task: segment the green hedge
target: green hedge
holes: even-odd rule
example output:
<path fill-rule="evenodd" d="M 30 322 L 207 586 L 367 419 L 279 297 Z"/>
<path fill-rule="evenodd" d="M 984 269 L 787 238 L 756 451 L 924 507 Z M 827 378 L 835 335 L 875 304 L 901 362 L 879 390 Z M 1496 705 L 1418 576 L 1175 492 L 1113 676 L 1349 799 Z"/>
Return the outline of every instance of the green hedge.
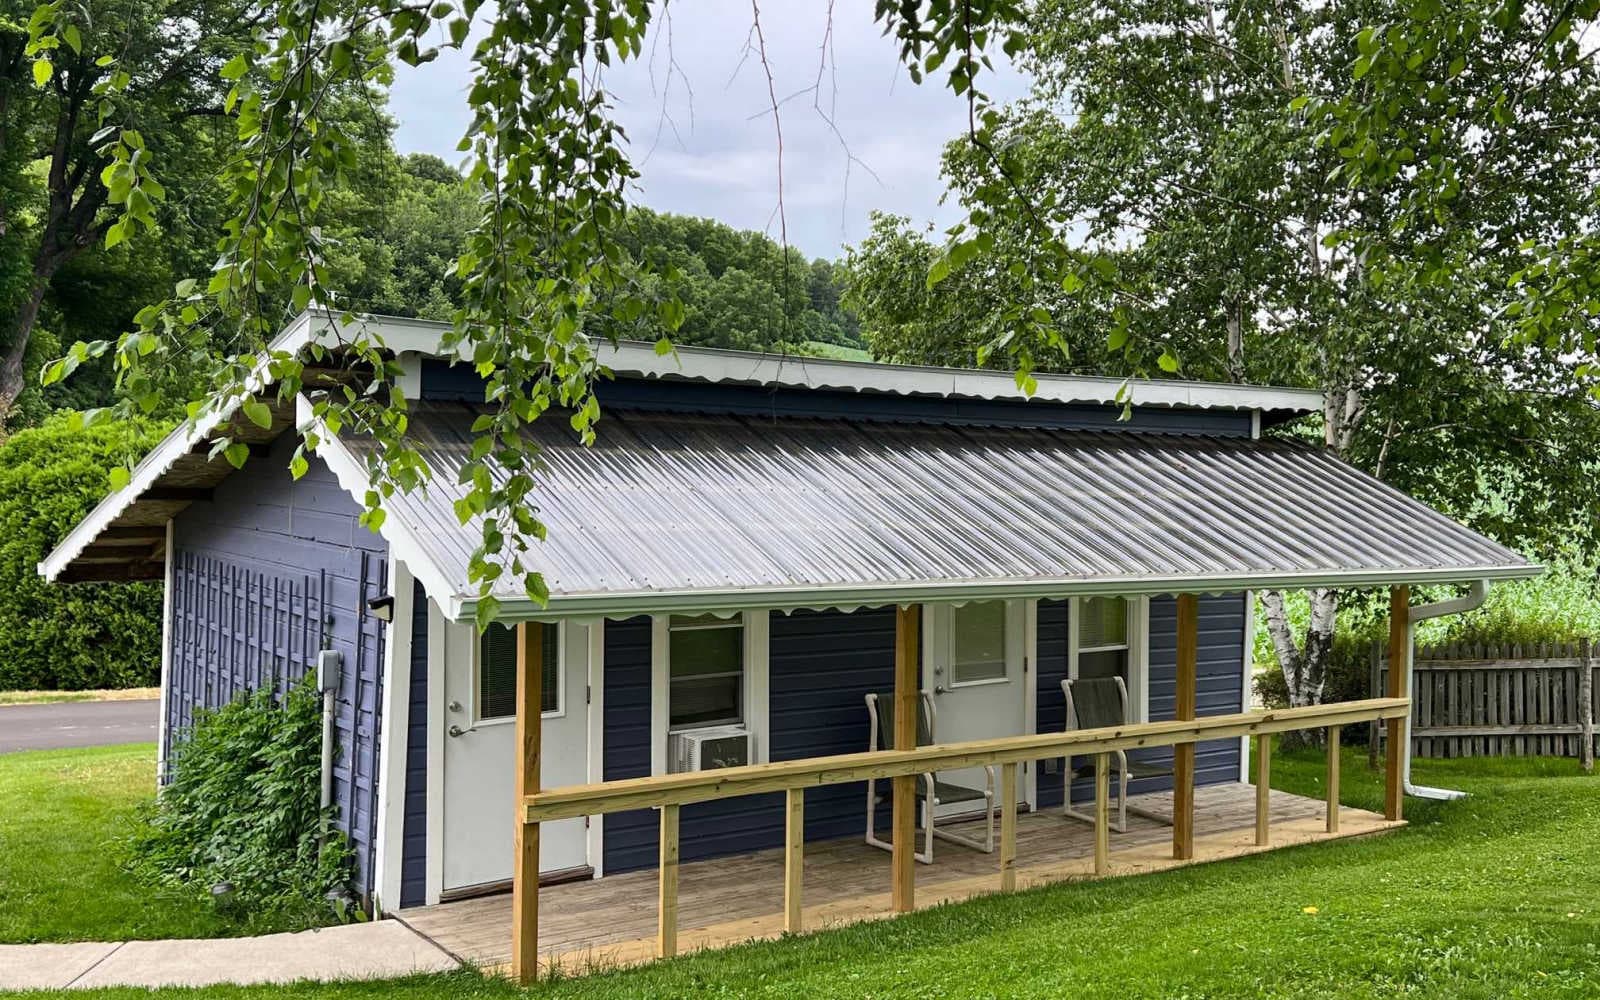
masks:
<path fill-rule="evenodd" d="M 39 427 L 18 432 L 0 446 L 0 690 L 116 688 L 153 685 L 158 683 L 161 599 L 159 584 L 46 584 L 37 574 L 37 563 L 106 492 L 109 469 L 129 455 L 144 451 L 160 437 L 155 428 L 129 424 L 74 431 L 63 414 Z"/>

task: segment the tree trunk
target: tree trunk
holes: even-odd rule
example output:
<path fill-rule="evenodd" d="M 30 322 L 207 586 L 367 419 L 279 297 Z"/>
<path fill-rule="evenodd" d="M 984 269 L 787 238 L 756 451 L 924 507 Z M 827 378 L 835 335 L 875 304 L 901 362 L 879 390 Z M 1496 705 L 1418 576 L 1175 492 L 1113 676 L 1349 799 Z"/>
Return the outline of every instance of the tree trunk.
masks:
<path fill-rule="evenodd" d="M 35 269 L 34 277 L 12 323 L 10 343 L 0 361 L 0 439 L 4 438 L 12 408 L 26 385 L 25 360 L 29 341 L 51 279 L 56 268 L 47 266 L 42 260 Z"/>
<path fill-rule="evenodd" d="M 1329 588 L 1316 588 L 1309 591 L 1310 615 L 1303 641 L 1297 641 L 1289 621 L 1282 591 L 1268 590 L 1261 593 L 1270 638 L 1284 678 L 1290 707 L 1321 704 L 1326 681 L 1326 673 L 1332 650 L 1338 603 L 1337 592 Z M 1283 746 L 1320 746 L 1323 737 L 1321 729 L 1284 733 Z"/>

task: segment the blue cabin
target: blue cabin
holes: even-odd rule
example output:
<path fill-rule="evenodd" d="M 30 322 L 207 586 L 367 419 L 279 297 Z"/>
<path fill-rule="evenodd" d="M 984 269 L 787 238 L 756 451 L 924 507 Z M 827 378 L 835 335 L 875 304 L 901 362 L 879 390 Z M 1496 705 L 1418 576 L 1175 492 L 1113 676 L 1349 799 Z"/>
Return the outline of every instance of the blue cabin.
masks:
<path fill-rule="evenodd" d="M 1320 394 L 1296 389 L 1043 375 L 1029 394 L 1007 373 L 911 367 L 685 348 L 662 357 L 648 344 L 599 346 L 605 367 L 597 441 L 585 447 L 558 416 L 532 426 L 544 463 L 537 500 L 550 537 L 535 552 L 552 596 L 541 607 L 508 582 L 498 591 L 504 622 L 539 622 L 543 788 L 590 785 L 728 763 L 761 764 L 864 751 L 875 744 L 868 697 L 894 690 L 897 608 L 919 616 L 919 682 L 940 744 L 1059 732 L 1069 725 L 1063 680 L 1120 678 L 1130 724 L 1173 719 L 1179 699 L 1177 593 L 1198 594 L 1193 706 L 1199 716 L 1238 714 L 1250 706 L 1253 589 L 1493 580 L 1537 573 L 1526 560 L 1311 447 L 1265 433 L 1322 408 Z M 216 421 L 179 428 L 40 565 L 50 580 L 165 580 L 161 753 L 182 739 L 196 712 L 256 688 L 288 684 L 336 653 L 334 803 L 359 859 L 353 889 L 376 912 L 505 890 L 513 876 L 518 632 L 499 624 L 480 634 L 472 623 L 479 594 L 466 572 L 478 528 L 459 524 L 452 502 L 485 397 L 479 377 L 440 349 L 441 325 L 374 317 L 363 321 L 401 363 L 414 436 L 433 474 L 426 488 L 388 501 L 380 532 L 360 525 L 368 441 L 324 434 L 309 473 L 295 481 L 286 467 L 310 412 L 304 400 L 277 400 L 271 428 L 235 425 L 254 455 L 241 471 L 207 454 Z M 538 839 L 541 882 L 610 878 L 657 865 L 659 820 L 650 808 L 547 822 Z M 785 798 L 780 792 L 685 805 L 680 822 L 683 861 L 778 848 L 785 840 Z M 887 810 L 854 781 L 810 790 L 802 829 L 808 842 L 864 837 L 870 819 L 885 830 Z M 1035 814 L 1060 810 L 1069 780 L 1061 757 L 1021 763 L 1017 807 Z M 1197 786 L 1247 781 L 1247 737 L 1202 741 L 1193 755 Z M 1171 746 L 1135 752 L 1134 793 L 1170 788 Z M 338 326 L 308 314 L 279 336 L 281 350 L 338 342 Z M 994 806 L 941 800 L 938 821 Z M 956 786 L 982 785 L 981 768 L 947 776 Z"/>

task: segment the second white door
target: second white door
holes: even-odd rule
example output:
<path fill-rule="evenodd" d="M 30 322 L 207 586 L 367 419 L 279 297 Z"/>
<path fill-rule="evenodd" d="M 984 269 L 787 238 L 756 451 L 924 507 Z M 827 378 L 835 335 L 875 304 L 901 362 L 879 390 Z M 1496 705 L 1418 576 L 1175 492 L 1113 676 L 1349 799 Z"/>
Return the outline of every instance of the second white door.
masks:
<path fill-rule="evenodd" d="M 991 601 L 960 605 L 926 605 L 924 613 L 924 687 L 933 693 L 936 736 L 941 744 L 1016 735 L 1027 733 L 1026 606 L 1024 601 Z M 985 776 L 981 768 L 941 773 L 942 780 L 982 789 Z M 974 811 L 972 803 L 940 808 L 941 816 Z M 1019 797 L 1026 798 L 1027 780 L 1019 781 Z M 996 795 L 998 801 L 998 772 L 996 768 Z"/>

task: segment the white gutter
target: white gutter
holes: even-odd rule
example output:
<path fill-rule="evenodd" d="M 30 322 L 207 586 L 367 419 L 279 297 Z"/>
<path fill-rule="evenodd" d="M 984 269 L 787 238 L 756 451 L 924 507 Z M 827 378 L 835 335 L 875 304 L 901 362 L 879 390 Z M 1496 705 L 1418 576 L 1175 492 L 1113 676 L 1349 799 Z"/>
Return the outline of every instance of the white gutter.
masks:
<path fill-rule="evenodd" d="M 1473 581 L 1467 594 L 1458 598 L 1410 607 L 1407 618 L 1407 638 L 1405 660 L 1402 668 L 1405 672 L 1405 691 L 1412 692 L 1416 627 L 1418 622 L 1445 616 L 1474 611 L 1484 603 L 1489 589 L 1489 582 L 1486 578 Z M 1402 783 L 1404 792 L 1412 796 L 1442 801 L 1464 798 L 1468 793 L 1457 790 L 1415 785 L 1411 780 L 1412 740 L 1409 729 L 1402 749 Z M 1389 669 L 1396 669 L 1392 662 Z"/>

